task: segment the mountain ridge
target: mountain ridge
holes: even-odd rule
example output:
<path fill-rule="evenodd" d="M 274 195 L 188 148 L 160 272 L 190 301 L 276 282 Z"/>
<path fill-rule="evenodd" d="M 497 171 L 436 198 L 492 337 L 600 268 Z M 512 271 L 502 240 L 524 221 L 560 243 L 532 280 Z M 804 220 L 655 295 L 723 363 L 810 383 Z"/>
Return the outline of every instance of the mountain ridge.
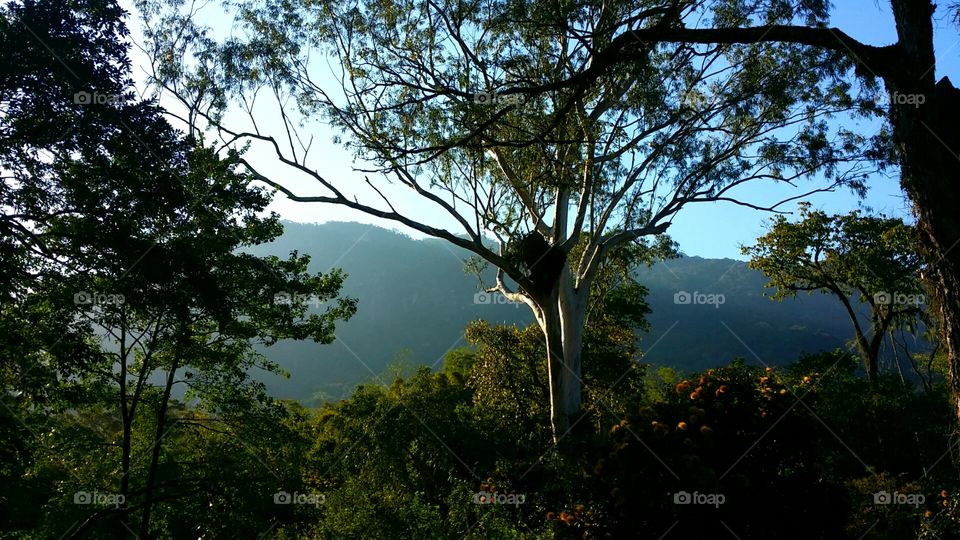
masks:
<path fill-rule="evenodd" d="M 524 325 L 534 323 L 527 306 L 514 305 L 474 296 L 480 291 L 476 277 L 463 272 L 463 262 L 473 254 L 437 238 L 416 239 L 400 231 L 362 223 L 340 222 L 309 224 L 284 221 L 284 234 L 273 242 L 245 250 L 255 254 L 285 256 L 292 250 L 311 255 L 310 270 L 318 273 L 341 267 L 347 275 L 341 294 L 358 298 L 358 311 L 354 318 L 338 325 L 337 340 L 330 345 L 285 341 L 261 351 L 292 374 L 287 380 L 266 373 L 260 377 L 274 396 L 305 401 L 343 398 L 358 383 L 374 380 L 398 357 L 437 368 L 445 352 L 466 344 L 461 335 L 467 323 L 480 317 L 492 323 Z M 691 371 L 723 364 L 740 355 L 749 362 L 774 365 L 792 362 L 805 352 L 809 353 L 843 347 L 850 333 L 850 324 L 839 302 L 820 294 L 798 296 L 797 300 L 773 301 L 764 296 L 766 279 L 737 259 L 710 259 L 694 256 L 684 256 L 637 269 L 637 279 L 648 288 L 650 332 L 639 336 L 645 362 Z"/>

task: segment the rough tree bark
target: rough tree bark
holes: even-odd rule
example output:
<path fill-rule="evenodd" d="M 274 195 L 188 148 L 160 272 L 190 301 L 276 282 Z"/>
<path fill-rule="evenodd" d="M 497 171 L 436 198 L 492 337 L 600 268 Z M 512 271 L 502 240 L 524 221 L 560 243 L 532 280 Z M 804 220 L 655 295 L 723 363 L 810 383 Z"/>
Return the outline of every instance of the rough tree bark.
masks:
<path fill-rule="evenodd" d="M 921 245 L 930 267 L 924 277 L 930 282 L 935 296 L 934 304 L 943 323 L 941 339 L 948 356 L 952 394 L 958 418 L 960 418 L 960 251 L 956 248 L 960 239 L 960 157 L 960 137 L 957 132 L 960 127 L 960 93 L 946 77 L 936 84 L 932 19 L 936 6 L 929 1 L 907 0 L 892 0 L 898 35 L 897 56 L 893 64 L 881 74 L 890 93 L 923 95 L 926 101 L 921 106 L 892 103 L 890 119 L 901 155 L 902 167 L 901 185 L 913 204 Z"/>

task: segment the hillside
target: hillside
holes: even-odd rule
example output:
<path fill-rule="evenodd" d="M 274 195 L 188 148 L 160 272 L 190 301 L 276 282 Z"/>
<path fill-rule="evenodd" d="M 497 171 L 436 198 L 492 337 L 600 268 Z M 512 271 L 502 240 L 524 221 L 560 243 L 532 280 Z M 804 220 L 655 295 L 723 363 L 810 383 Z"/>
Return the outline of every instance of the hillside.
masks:
<path fill-rule="evenodd" d="M 284 342 L 263 351 L 291 373 L 290 380 L 269 376 L 264 379 L 273 395 L 303 400 L 343 397 L 355 384 L 385 373 L 385 368 L 400 358 L 409 363 L 435 365 L 449 349 L 465 345 L 461 333 L 468 322 L 479 319 L 508 324 L 529 324 L 534 321 L 526 306 L 475 303 L 478 281 L 463 272 L 463 260 L 470 256 L 463 250 L 436 239 L 416 240 L 398 232 L 363 224 L 335 222 L 317 225 L 287 222 L 281 239 L 252 251 L 258 254 L 284 255 L 294 250 L 311 255 L 311 271 L 327 271 L 336 266 L 348 273 L 343 293 L 359 300 L 358 314 L 350 321 L 339 325 L 336 343 L 325 346 L 307 342 Z M 756 364 L 758 357 L 767 364 L 782 364 L 795 360 L 800 353 L 841 347 L 849 334 L 849 323 L 838 304 L 829 297 L 817 294 L 779 303 L 764 296 L 764 277 L 737 260 L 685 257 L 638 270 L 638 277 L 649 289 L 651 331 L 640 338 L 646 361 L 690 371 L 724 363 L 739 355 Z M 723 295 L 722 305 L 676 304 L 673 295 L 681 292 Z"/>

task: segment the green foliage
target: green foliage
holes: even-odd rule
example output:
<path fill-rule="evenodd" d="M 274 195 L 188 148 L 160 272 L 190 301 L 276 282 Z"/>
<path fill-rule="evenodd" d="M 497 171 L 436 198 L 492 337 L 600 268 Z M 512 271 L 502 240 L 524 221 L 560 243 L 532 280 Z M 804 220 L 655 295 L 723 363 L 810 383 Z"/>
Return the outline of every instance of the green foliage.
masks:
<path fill-rule="evenodd" d="M 478 456 L 486 444 L 483 435 L 464 420 L 465 408 L 470 407 L 469 394 L 462 382 L 451 382 L 446 375 L 422 370 L 408 380 L 397 379 L 389 387 L 363 386 L 349 399 L 323 408 L 316 417 L 309 465 L 317 474 L 317 488 L 326 493 L 323 525 L 335 535 L 376 538 L 391 538 L 435 534 L 453 525 L 446 521 L 445 510 L 453 493 L 464 492 L 464 479 L 479 467 L 477 461 L 465 456 Z"/>
<path fill-rule="evenodd" d="M 538 437 L 525 436 L 526 425 L 537 427 L 547 400 L 535 392 L 520 394 L 519 387 L 537 379 L 499 366 L 495 350 L 508 346 L 523 350 L 526 338 L 521 330 L 478 325 L 469 332 L 477 348 L 470 379 L 423 370 L 409 378 L 395 380 L 389 387 L 361 386 L 351 398 L 323 407 L 311 422 L 310 438 L 316 442 L 303 470 L 326 496 L 326 505 L 309 530 L 317 537 L 538 538 L 596 538 L 661 534 L 671 528 L 686 539 L 715 538 L 728 529 L 743 537 L 785 538 L 859 538 L 870 529 L 871 538 L 929 537 L 956 524 L 950 494 L 956 490 L 956 471 L 951 461 L 939 459 L 950 445 L 945 387 L 922 393 L 885 376 L 878 392 L 855 374 L 856 358 L 841 352 L 806 357 L 782 370 L 747 366 L 742 360 L 681 379 L 667 370 L 649 379 L 646 392 L 615 385 L 610 391 L 618 401 L 637 404 L 621 416 L 608 414 L 602 425 L 574 433 L 557 454 L 542 426 Z M 874 494 L 883 491 L 927 495 L 922 506 L 873 504 Z M 718 507 L 674 504 L 673 493 L 722 494 L 725 499 Z M 472 498 L 479 492 L 525 495 L 521 505 L 476 505 Z M 516 400 L 525 399 L 529 409 L 517 408 Z M 529 348 L 538 335 L 531 331 Z M 885 527 L 871 529 L 878 519 Z"/>
<path fill-rule="evenodd" d="M 67 537 L 214 538 L 623 538 L 675 536 L 685 538 L 951 538 L 960 534 L 960 503 L 948 387 L 930 376 L 921 390 L 887 374 L 862 380 L 853 357 L 841 351 L 805 356 L 787 368 L 749 366 L 741 360 L 691 375 L 640 364 L 636 330 L 646 328 L 646 289 L 632 276 L 635 266 L 674 251 L 666 239 L 614 245 L 595 268 L 583 338 L 584 413 L 559 446 L 551 442 L 542 330 L 475 322 L 465 332 L 471 346 L 446 354 L 442 371 L 397 368 L 387 383 L 360 385 L 349 398 L 314 409 L 276 400 L 249 377 L 252 370 L 280 371 L 253 349 L 289 338 L 331 343 L 338 323 L 354 314 L 355 302 L 340 297 L 343 273 L 311 274 L 307 256 L 258 257 L 247 249 L 275 239 L 282 232 L 275 215 L 265 214 L 270 194 L 252 187 L 238 152 L 220 152 L 171 128 L 153 105 L 132 99 L 121 12 L 114 2 L 22 0 L 0 9 L 0 40 L 10 52 L 0 63 L 13 76 L 0 82 L 4 103 L 0 164 L 15 180 L 3 184 L 0 260 L 0 537 L 31 539 Z M 755 255 L 783 295 L 824 287 L 844 298 L 858 293 L 885 320 L 907 315 L 870 298 L 880 290 L 910 294 L 917 260 L 906 247 L 911 231 L 900 222 L 854 215 L 831 219 L 806 209 L 801 224 L 778 221 Z M 456 24 L 427 24 L 415 14 L 432 6 L 381 3 L 379 12 L 317 3 L 333 17 L 318 26 L 305 25 L 288 3 L 265 3 L 283 10 L 241 10 L 241 20 L 262 34 L 255 40 L 210 47 L 210 59 L 227 60 L 218 72 L 188 83 L 211 99 L 274 78 L 293 85 L 284 59 L 299 53 L 299 39 L 331 38 L 342 21 L 359 34 L 357 47 L 374 65 L 397 62 L 376 56 L 400 52 L 450 65 L 437 41 Z M 507 3 L 486 14 L 463 4 L 446 7 L 471 34 L 488 21 L 491 42 L 473 44 L 500 69 L 547 80 L 557 52 L 550 32 L 569 33 L 559 22 L 626 16 L 642 6 Z M 785 50 L 744 48 L 729 53 L 741 66 L 730 107 L 718 112 L 734 136 L 757 129 L 759 109 L 780 122 L 797 98 L 790 88 L 816 58 Z M 654 122 L 665 119 L 669 80 L 655 77 L 673 64 L 657 50 L 648 50 L 604 84 L 632 77 L 639 86 L 623 90 L 622 113 Z M 608 128 L 599 117 L 581 124 L 559 114 L 566 105 L 606 99 L 598 87 L 580 93 L 563 90 L 504 116 L 528 129 L 556 119 L 553 135 L 591 137 Z M 741 161 L 702 171 L 722 153 L 715 140 L 693 138 L 664 153 L 661 170 L 697 170 L 704 174 L 689 189 L 718 189 L 722 176 L 751 168 Z M 358 141 L 370 150 L 399 132 L 412 141 L 449 142 L 443 109 L 426 105 L 427 126 L 387 108 Z M 716 20 L 734 25 L 761 4 L 768 22 L 823 20 L 825 2 L 717 2 Z M 550 163 L 531 145 L 515 150 L 540 188 L 567 189 L 577 184 L 565 166 L 585 159 L 574 151 Z M 77 72 L 117 99 L 84 108 L 72 98 Z M 832 152 L 821 130 L 814 125 L 801 136 L 816 162 Z M 455 113 L 476 121 L 489 113 L 472 104 L 454 103 Z M 878 504 L 881 493 L 925 497 L 914 504 Z M 478 148 L 464 143 L 446 163 L 479 158 Z M 713 496 L 714 505 L 678 504 L 680 493 Z M 384 76 L 352 61 L 344 67 L 360 80 Z M 784 162 L 783 149 L 767 140 L 765 164 Z M 783 80 L 764 81 L 772 66 L 789 59 Z M 628 227 L 650 217 L 629 207 L 621 218 Z M 493 123 L 488 134 L 514 136 L 518 127 Z M 591 252 L 586 240 L 567 253 L 577 259 Z M 527 272 L 535 267 L 528 253 L 513 253 Z M 409 96 L 387 92 L 385 99 L 407 107 Z M 496 219 L 518 224 L 515 205 Z M 85 500 L 88 494 L 108 495 L 116 504 Z M 475 84 L 476 74 L 459 73 L 458 84 Z M 40 33 L 47 51 L 23 31 Z M 614 166 L 599 177 L 616 178 L 622 170 Z M 187 28 L 195 43 L 213 42 Z M 679 65 L 680 81 L 693 74 Z M 697 112 L 681 107 L 681 119 Z"/>
<path fill-rule="evenodd" d="M 764 273 L 770 280 L 767 286 L 775 290 L 773 298 L 778 300 L 795 296 L 802 291 L 810 293 L 817 291 L 835 296 L 844 306 L 854 328 L 856 343 L 871 381 L 876 382 L 880 348 L 889 331 L 898 327 L 919 334 L 920 321 L 925 320 L 923 307 L 926 302 L 920 278 L 922 258 L 916 250 L 916 234 L 913 228 L 894 218 L 863 216 L 857 211 L 844 215 L 830 216 L 821 211 L 812 211 L 808 203 L 801 203 L 799 222 L 789 222 L 783 215 L 775 217 L 768 233 L 759 238 L 756 246 L 742 247 L 742 252 L 751 257 L 749 266 Z M 869 307 L 869 329 L 863 328 L 853 300 Z"/>
<path fill-rule="evenodd" d="M 473 350 L 468 347 L 463 347 L 452 350 L 444 357 L 442 370 L 451 380 L 451 382 L 463 382 L 471 373 L 476 356 Z"/>
<path fill-rule="evenodd" d="M 515 433 L 521 440 L 539 444 L 545 441 L 544 420 L 549 413 L 548 404 L 548 390 L 545 377 L 546 367 L 543 361 L 545 350 L 542 331 L 534 324 L 523 329 L 504 326 L 490 326 L 487 322 L 479 321 L 467 327 L 466 338 L 478 347 L 467 384 L 474 389 L 474 404 L 480 417 L 487 418 L 491 424 L 511 426 L 507 431 Z"/>
<path fill-rule="evenodd" d="M 800 220 L 792 223 L 782 215 L 775 218 L 768 233 L 758 239 L 757 245 L 743 248 L 743 254 L 751 256 L 750 267 L 765 273 L 771 280 L 768 286 L 775 289 L 774 299 L 794 296 L 801 291 L 819 291 L 847 296 L 859 296 L 861 302 L 873 303 L 874 295 L 882 292 L 908 294 L 922 294 L 917 274 L 923 261 L 915 248 L 916 242 L 914 229 L 899 219 L 880 216 L 863 216 L 857 211 L 843 215 L 828 215 L 824 212 L 812 210 L 808 204 L 801 204 L 800 209 Z"/>
<path fill-rule="evenodd" d="M 27 537 L 72 537 L 134 534 L 165 539 L 215 530 L 216 526 L 177 522 L 183 511 L 205 516 L 233 534 L 252 537 L 269 526 L 269 517 L 256 515 L 277 487 L 263 481 L 264 471 L 281 480 L 280 468 L 254 466 L 271 458 L 235 459 L 245 449 L 270 441 L 283 451 L 292 451 L 280 432 L 265 438 L 265 427 L 283 420 L 283 411 L 247 373 L 252 369 L 280 370 L 253 351 L 255 342 L 268 346 L 283 338 L 332 342 L 337 321 L 351 317 L 356 302 L 338 296 L 345 276 L 337 270 L 326 275 L 307 273 L 309 258 L 293 253 L 287 259 L 251 256 L 242 249 L 273 240 L 283 232 L 276 215 L 264 212 L 272 197 L 239 170 L 239 153 L 218 151 L 173 129 L 155 105 L 134 99 L 130 87 L 122 13 L 113 2 L 82 3 L 67 10 L 58 2 L 30 1 L 3 6 L 3 41 L 19 36 L 33 47 L 59 47 L 42 53 L 28 48 L 3 94 L 16 97 L 3 114 L 20 146 L 0 149 L 0 155 L 16 181 L 3 183 L 4 227 L 18 231 L 9 242 L 17 270 L 2 292 L 3 357 L 12 356 L 1 372 L 4 396 L 14 396 L 3 431 L 17 438 L 5 452 L 13 460 L 4 472 L 11 485 L 30 495 L 21 500 L 4 491 L 2 515 L 18 514 L 9 529 Z M 57 62 L 76 78 L 60 55 L 77 62 L 77 71 L 97 77 L 107 99 L 79 100 L 58 66 L 47 79 L 41 75 Z M 21 92 L 33 92 L 32 100 L 48 94 L 64 116 L 76 112 L 75 136 L 50 139 L 50 113 L 25 101 Z M 225 520 L 214 519 L 245 486 L 255 491 L 244 495 Z M 46 44 L 20 34 L 24 30 L 44 35 L 63 33 Z M 325 308 L 307 313 L 307 298 L 325 304 Z M 79 40 L 90 41 L 77 51 L 68 49 Z M 223 437 L 203 438 L 204 429 Z"/>

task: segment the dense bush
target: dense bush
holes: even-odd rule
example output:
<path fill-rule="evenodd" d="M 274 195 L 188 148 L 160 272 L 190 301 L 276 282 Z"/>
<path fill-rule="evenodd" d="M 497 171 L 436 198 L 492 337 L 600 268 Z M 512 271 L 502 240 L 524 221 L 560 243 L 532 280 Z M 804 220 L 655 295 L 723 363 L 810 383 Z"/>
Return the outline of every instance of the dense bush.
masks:
<path fill-rule="evenodd" d="M 463 350 L 451 356 L 460 365 L 434 374 L 425 369 L 406 379 L 396 379 L 390 387 L 364 386 L 350 399 L 326 407 L 313 419 L 314 449 L 307 469 L 328 480 L 316 486 L 328 496 L 315 532 L 318 537 L 419 538 L 607 538 L 658 537 L 669 531 L 678 538 L 718 538 L 733 533 L 742 538 L 930 538 L 956 527 L 956 469 L 948 451 L 950 416 L 944 387 L 923 393 L 897 379 L 885 378 L 877 392 L 854 374 L 856 359 L 842 352 L 809 356 L 786 368 L 747 366 L 742 360 L 683 378 L 666 371 L 648 375 L 645 384 L 609 388 L 612 401 L 637 405 L 621 416 L 594 400 L 581 428 L 575 430 L 553 451 L 545 428 L 542 390 L 520 369 L 511 372 L 494 345 L 509 348 L 514 361 L 522 361 L 522 352 L 538 353 L 530 335 L 514 328 L 474 327 L 478 348 L 473 358 Z M 472 500 L 478 491 L 523 496 L 523 504 L 481 505 Z M 875 493 L 900 497 L 924 495 L 923 504 L 874 504 Z M 676 504 L 686 497 L 695 499 L 694 504 Z"/>

